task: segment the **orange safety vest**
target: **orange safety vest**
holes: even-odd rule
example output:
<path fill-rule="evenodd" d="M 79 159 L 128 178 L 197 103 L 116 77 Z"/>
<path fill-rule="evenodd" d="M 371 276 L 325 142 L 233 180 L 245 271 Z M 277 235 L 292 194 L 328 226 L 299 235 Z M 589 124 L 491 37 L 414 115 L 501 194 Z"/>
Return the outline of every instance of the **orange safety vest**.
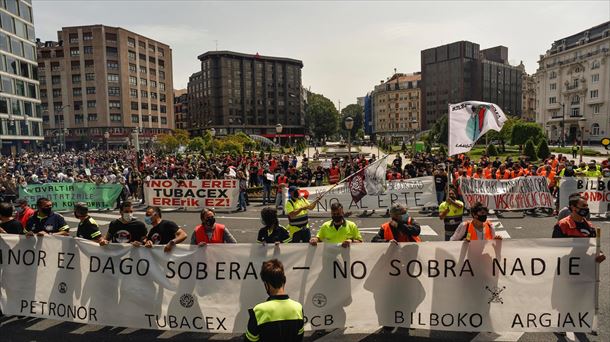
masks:
<path fill-rule="evenodd" d="M 574 220 L 569 216 L 559 221 L 557 224 L 564 235 L 570 237 L 591 237 L 591 236 L 584 234 L 578 229 L 576 228 L 576 224 Z M 590 228 L 594 228 L 589 221 L 585 219 L 583 219 Z"/>
<path fill-rule="evenodd" d="M 215 223 L 211 239 L 209 239 L 205 231 L 205 226 L 201 225 L 196 226 L 195 230 L 196 242 L 198 244 L 202 242 L 209 243 L 224 243 L 224 234 L 225 226 L 219 223 Z"/>
<path fill-rule="evenodd" d="M 278 184 L 279 185 L 288 183 L 287 182 L 287 178 L 288 180 L 287 176 L 279 176 L 277 180 Z"/>
<path fill-rule="evenodd" d="M 496 179 L 510 179 L 510 172 L 507 170 L 504 171 L 504 176 L 499 169 L 496 173 Z"/>
<path fill-rule="evenodd" d="M 484 168 L 484 178 L 486 179 L 490 179 L 492 178 L 491 171 L 491 167 L 487 166 L 489 167 Z"/>
<path fill-rule="evenodd" d="M 465 239 L 471 241 L 475 240 L 479 240 L 478 239 L 477 233 L 475 231 L 475 229 L 474 225 L 471 221 L 467 223 L 467 233 Z M 484 240 L 493 240 L 492 229 L 490 224 L 487 220 L 484 224 Z"/>
<path fill-rule="evenodd" d="M 391 240 L 395 240 L 399 242 L 420 242 L 422 241 L 420 237 L 418 236 L 411 236 L 404 234 L 400 234 L 395 238 L 393 233 L 392 232 L 389 221 L 381 225 L 383 231 L 385 240 L 389 241 Z M 412 221 L 411 217 L 409 217 L 406 225 L 410 225 Z"/>
<path fill-rule="evenodd" d="M 329 172 L 329 183 L 332 184 L 339 182 L 340 178 L 340 172 L 339 168 L 333 167 L 332 167 Z"/>

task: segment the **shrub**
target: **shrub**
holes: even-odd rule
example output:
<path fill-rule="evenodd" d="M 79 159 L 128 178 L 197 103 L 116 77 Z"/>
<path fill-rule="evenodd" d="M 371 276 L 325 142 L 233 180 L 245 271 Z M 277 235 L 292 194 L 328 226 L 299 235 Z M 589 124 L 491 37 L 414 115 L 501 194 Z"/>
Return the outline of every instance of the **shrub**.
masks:
<path fill-rule="evenodd" d="M 541 139 L 541 141 L 537 149 L 537 156 L 541 159 L 543 160 L 549 157 L 551 153 L 550 152 L 548 144 L 546 139 Z"/>
<path fill-rule="evenodd" d="M 536 161 L 537 159 L 536 151 L 535 149 L 535 145 L 533 141 L 533 139 L 529 138 L 531 139 L 528 139 L 525 145 L 524 151 L 524 155 L 528 157 L 530 161 Z"/>
<path fill-rule="evenodd" d="M 486 153 L 489 156 L 496 156 L 498 155 L 498 151 L 495 145 L 493 144 L 491 144 L 487 146 Z"/>

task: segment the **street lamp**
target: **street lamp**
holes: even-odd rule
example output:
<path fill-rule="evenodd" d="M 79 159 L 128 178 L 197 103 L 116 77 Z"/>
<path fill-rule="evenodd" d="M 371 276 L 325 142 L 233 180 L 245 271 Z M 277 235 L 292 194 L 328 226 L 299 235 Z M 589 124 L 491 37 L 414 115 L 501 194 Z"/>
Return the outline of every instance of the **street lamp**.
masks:
<path fill-rule="evenodd" d="M 211 148 L 212 156 L 214 153 L 214 138 L 216 134 L 216 131 L 213 127 L 209 129 L 210 134 L 212 138 L 211 144 Z"/>
<path fill-rule="evenodd" d="M 562 126 L 561 135 L 561 147 L 565 147 L 565 105 L 564 103 L 560 103 L 560 104 L 562 108 L 562 117 L 561 128 Z"/>
<path fill-rule="evenodd" d="M 309 145 L 310 137 L 309 135 L 305 135 L 305 139 L 307 143 L 306 142 L 307 157 L 309 160 Z"/>
<path fill-rule="evenodd" d="M 282 133 L 283 127 L 279 122 L 275 127 L 276 133 L 276 134 L 278 137 L 279 144 L 281 147 L 281 136 L 278 136 Z"/>
<path fill-rule="evenodd" d="M 65 137 L 65 130 L 64 132 L 65 126 L 65 122 L 63 112 L 64 109 L 72 106 L 68 104 L 61 107 L 58 112 L 63 114 L 60 121 L 60 131 L 59 129 L 60 137 L 60 143 L 59 150 L 61 155 L 63 149 L 64 151 L 65 149 L 66 140 Z"/>
<path fill-rule="evenodd" d="M 106 151 L 109 151 L 109 142 L 110 134 L 107 130 L 103 135 L 106 141 Z"/>
<path fill-rule="evenodd" d="M 586 118 L 582 118 L 578 120 L 578 125 L 580 129 L 580 158 L 579 163 L 582 163 L 583 159 L 583 146 L 584 130 L 586 122 Z"/>
<path fill-rule="evenodd" d="M 351 131 L 354 125 L 354 121 L 352 117 L 348 116 L 345 120 L 345 126 L 348 131 L 348 154 L 349 160 L 350 166 L 352 161 L 351 156 Z"/>

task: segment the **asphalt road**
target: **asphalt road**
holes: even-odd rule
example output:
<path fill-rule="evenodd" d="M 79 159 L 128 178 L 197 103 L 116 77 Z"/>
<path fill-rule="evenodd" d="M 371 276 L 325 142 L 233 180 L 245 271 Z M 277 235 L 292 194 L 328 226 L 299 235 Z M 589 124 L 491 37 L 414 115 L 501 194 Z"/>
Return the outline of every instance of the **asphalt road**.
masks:
<path fill-rule="evenodd" d="M 528 333 L 492 334 L 400 329 L 389 334 L 378 330 L 362 330 L 357 327 L 317 333 L 306 332 L 306 341 L 401 341 L 407 339 L 415 341 L 568 341 L 576 339 L 582 341 L 610 341 L 610 289 L 608 285 L 610 278 L 610 260 L 602 263 L 601 272 L 599 326 L 597 334 L 564 335 L 549 333 Z M 44 340 L 81 341 L 86 338 L 95 341 L 131 341 L 168 339 L 173 341 L 216 340 L 240 340 L 241 336 L 222 334 L 183 333 L 96 326 L 62 322 L 45 319 L 18 317 L 1 317 L 0 322 L 0 341 L 31 341 Z M 506 238 L 522 239 L 550 237 L 556 219 L 547 216 L 532 217 L 514 213 L 507 213 L 500 218 L 490 215 L 497 231 Z M 245 212 L 227 214 L 217 213 L 217 221 L 226 225 L 239 242 L 254 242 L 260 225 L 259 213 L 262 206 L 255 203 Z M 412 214 L 422 226 L 422 240 L 427 241 L 443 240 L 443 225 L 437 217 L 430 217 L 414 212 Z M 382 223 L 388 219 L 377 213 L 370 217 L 360 217 L 353 215 L 349 218 L 357 223 L 363 233 L 365 240 L 369 241 Z M 199 214 L 194 212 L 171 211 L 165 212 L 163 218 L 174 221 L 190 234 L 199 222 Z M 610 219 L 595 219 L 595 223 L 602 229 L 602 250 L 610 255 Z M 105 232 L 110 221 L 119 215 L 115 212 L 92 213 Z M 318 216 L 314 214 L 312 221 L 317 228 L 327 217 Z M 76 220 L 66 215 L 67 219 L 72 226 L 76 227 Z M 281 218 L 280 223 L 285 224 L 287 218 Z M 136 217 L 141 217 L 143 212 L 137 212 Z"/>

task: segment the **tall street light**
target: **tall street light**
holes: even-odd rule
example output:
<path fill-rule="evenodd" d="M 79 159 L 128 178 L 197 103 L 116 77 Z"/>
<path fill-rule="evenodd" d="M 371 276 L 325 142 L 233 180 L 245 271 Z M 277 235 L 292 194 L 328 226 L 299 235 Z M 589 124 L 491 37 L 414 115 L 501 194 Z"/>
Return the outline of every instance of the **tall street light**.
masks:
<path fill-rule="evenodd" d="M 60 128 L 60 144 L 59 148 L 60 154 L 64 151 L 66 146 L 65 131 L 65 118 L 63 112 L 64 109 L 72 106 L 68 104 L 63 106 L 59 109 L 58 113 L 61 113 Z"/>
<path fill-rule="evenodd" d="M 281 147 L 281 136 L 280 136 L 282 132 L 283 128 L 283 126 L 279 123 L 275 126 L 276 134 L 278 137 L 278 143 Z"/>
<path fill-rule="evenodd" d="M 565 105 L 564 103 L 560 103 L 560 104 L 562 108 L 562 116 L 561 129 L 562 127 L 561 134 L 561 147 L 565 147 Z"/>
<path fill-rule="evenodd" d="M 305 136 L 306 143 L 307 157 L 309 160 L 309 142 L 311 137 L 307 134 Z"/>
<path fill-rule="evenodd" d="M 354 121 L 352 117 L 348 116 L 345 120 L 345 126 L 348 131 L 348 150 L 349 164 L 350 166 L 352 161 L 351 156 L 351 131 L 354 125 Z"/>
<path fill-rule="evenodd" d="M 579 163 L 582 163 L 583 159 L 583 146 L 584 130 L 586 122 L 586 118 L 582 118 L 578 120 L 578 124 L 580 129 L 580 158 Z"/>

